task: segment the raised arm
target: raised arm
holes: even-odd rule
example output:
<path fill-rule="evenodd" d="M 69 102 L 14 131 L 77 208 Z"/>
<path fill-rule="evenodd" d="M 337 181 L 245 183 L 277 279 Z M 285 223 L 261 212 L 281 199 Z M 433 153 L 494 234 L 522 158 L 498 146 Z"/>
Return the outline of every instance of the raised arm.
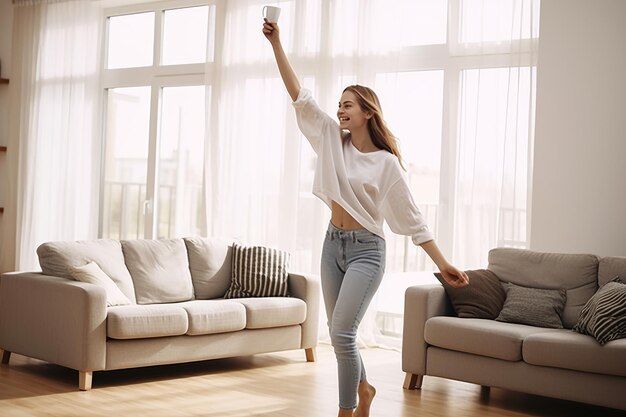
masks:
<path fill-rule="evenodd" d="M 282 46 L 279 35 L 279 29 L 277 23 L 270 23 L 264 18 L 263 32 L 265 36 L 269 41 L 272 46 L 275 57 L 282 79 L 289 94 L 292 100 L 295 101 L 299 95 L 300 89 L 300 84 L 296 75 L 290 64 Z"/>

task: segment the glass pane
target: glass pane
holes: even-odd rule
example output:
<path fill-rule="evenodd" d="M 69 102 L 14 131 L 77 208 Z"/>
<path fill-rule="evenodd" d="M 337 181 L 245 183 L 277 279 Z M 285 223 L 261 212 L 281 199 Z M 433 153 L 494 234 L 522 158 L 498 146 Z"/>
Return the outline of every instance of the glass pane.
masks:
<path fill-rule="evenodd" d="M 540 7 L 539 0 L 462 0 L 460 19 L 460 42 L 465 43 L 495 41 L 507 41 L 519 39 L 537 38 L 539 29 L 539 12 Z"/>
<path fill-rule="evenodd" d="M 198 63 L 206 62 L 207 56 L 207 42 L 209 11 L 209 6 L 196 7 L 170 10 L 165 11 L 164 16 L 163 48 L 162 65 L 168 65 Z"/>
<path fill-rule="evenodd" d="M 386 121 L 390 129 L 399 141 L 412 193 L 416 203 L 424 216 L 431 230 L 436 233 L 439 198 L 441 150 L 443 110 L 443 70 L 433 70 L 431 71 L 419 71 L 376 74 L 376 90 L 379 97 Z M 387 242 L 387 267 L 390 272 L 432 269 L 433 265 L 418 248 L 403 236 L 398 236 L 389 232 Z"/>
<path fill-rule="evenodd" d="M 143 206 L 146 194 L 147 160 L 149 139 L 150 87 L 134 87 L 108 89 L 106 129 L 105 164 L 105 178 L 103 212 L 103 237 L 117 239 L 144 238 L 144 223 Z"/>
<path fill-rule="evenodd" d="M 150 66 L 153 64 L 154 22 L 155 16 L 153 12 L 110 17 L 109 21 L 108 44 L 108 69 Z"/>
<path fill-rule="evenodd" d="M 160 127 L 160 138 L 157 217 L 158 219 L 157 238 L 168 238 L 201 235 L 204 212 L 204 201 L 202 193 L 205 133 L 205 86 L 187 86 L 183 87 L 163 87 Z M 210 97 L 210 89 L 206 93 Z"/>

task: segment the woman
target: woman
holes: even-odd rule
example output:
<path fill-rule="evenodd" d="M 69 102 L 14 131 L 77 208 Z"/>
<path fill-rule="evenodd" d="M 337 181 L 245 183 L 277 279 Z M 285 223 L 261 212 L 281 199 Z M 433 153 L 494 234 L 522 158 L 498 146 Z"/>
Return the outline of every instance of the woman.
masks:
<path fill-rule="evenodd" d="M 265 20 L 262 31 L 272 46 L 281 76 L 295 108 L 299 127 L 317 154 L 317 161 L 313 192 L 329 206 L 332 212 L 322 252 L 321 269 L 321 281 L 331 340 L 338 361 L 339 403 L 339 417 L 353 416 L 367 417 L 376 391 L 367 381 L 364 367 L 356 345 L 357 328 L 382 278 L 385 265 L 385 243 L 383 231 L 383 220 L 387 222 L 394 232 L 412 237 L 414 243 L 422 247 L 438 267 L 445 280 L 455 287 L 466 286 L 469 281 L 467 275 L 448 263 L 436 244 L 419 210 L 414 203 L 403 175 L 400 155 L 395 139 L 385 125 L 377 96 L 370 88 L 356 85 L 347 87 L 341 96 L 337 113 L 339 123 L 319 109 L 308 90 L 301 87 L 281 45 L 278 25 Z"/>

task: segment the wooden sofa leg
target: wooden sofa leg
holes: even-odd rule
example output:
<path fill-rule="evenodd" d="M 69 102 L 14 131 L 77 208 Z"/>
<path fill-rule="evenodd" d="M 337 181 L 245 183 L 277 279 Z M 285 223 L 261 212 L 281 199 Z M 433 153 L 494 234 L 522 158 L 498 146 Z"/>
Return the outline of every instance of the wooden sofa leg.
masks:
<path fill-rule="evenodd" d="M 91 390 L 92 386 L 92 382 L 93 372 L 91 371 L 79 371 L 79 389 L 83 391 Z"/>
<path fill-rule="evenodd" d="M 316 360 L 316 352 L 315 348 L 306 348 L 305 351 L 306 358 L 307 362 L 315 362 Z"/>
<path fill-rule="evenodd" d="M 10 351 L 2 350 L 2 364 L 6 365 L 9 364 L 11 353 Z"/>
<path fill-rule="evenodd" d="M 416 389 L 421 389 L 421 387 L 423 379 L 423 375 L 418 375 L 407 372 L 405 376 L 403 387 L 405 389 L 411 390 Z"/>

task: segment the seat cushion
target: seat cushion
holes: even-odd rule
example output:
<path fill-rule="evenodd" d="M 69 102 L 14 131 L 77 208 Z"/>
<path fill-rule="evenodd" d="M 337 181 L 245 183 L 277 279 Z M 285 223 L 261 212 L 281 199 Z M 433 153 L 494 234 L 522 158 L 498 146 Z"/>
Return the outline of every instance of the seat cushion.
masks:
<path fill-rule="evenodd" d="M 43 274 L 72 279 L 67 268 L 83 266 L 91 262 L 97 263 L 105 274 L 112 280 L 126 297 L 132 302 L 136 301 L 133 281 L 125 263 L 121 245 L 119 241 L 108 239 L 101 239 L 97 240 L 47 242 L 36 248 Z"/>
<path fill-rule="evenodd" d="M 489 251 L 489 262 L 488 269 L 493 271 L 503 282 L 509 282 L 523 287 L 547 289 L 565 289 L 567 293 L 565 306 L 561 318 L 564 327 L 570 329 L 574 326 L 584 305 L 593 295 L 598 287 L 598 269 L 599 261 L 597 256 L 586 254 L 573 254 L 545 253 L 519 249 L 507 248 L 496 248 Z"/>
<path fill-rule="evenodd" d="M 151 305 L 135 305 L 110 307 L 107 312 L 107 337 L 115 339 L 132 339 L 182 335 L 186 333 L 188 329 L 188 315 L 186 310 L 178 305 L 158 304 Z"/>
<path fill-rule="evenodd" d="M 147 240 L 125 240 L 121 242 L 125 261 L 134 283 L 137 302 L 139 304 L 166 303 L 191 300 L 194 296 L 185 243 L 182 239 Z"/>
<path fill-rule="evenodd" d="M 555 331 L 555 329 L 548 329 L 518 324 L 506 323 L 490 320 L 439 316 L 428 319 L 425 326 L 425 339 L 428 344 L 447 349 L 510 361 L 522 361 L 522 342 L 530 334 Z"/>
<path fill-rule="evenodd" d="M 616 375 L 626 377 L 626 339 L 615 340 L 607 343 L 603 346 L 599 344 L 590 336 L 584 335 L 568 330 L 562 330 L 546 333 L 537 333 L 529 335 L 523 342 L 523 357 L 526 362 L 533 365 L 554 367 L 594 373 Z"/>
<path fill-rule="evenodd" d="M 231 281 L 231 277 L 232 247 L 223 239 L 193 237 L 195 238 L 183 238 L 187 249 L 189 265 L 194 291 L 195 299 L 210 299 L 223 297 L 230 285 Z"/>
<path fill-rule="evenodd" d="M 225 300 L 195 300 L 177 304 L 187 311 L 189 322 L 188 335 L 199 335 L 231 332 L 244 329 L 246 325 L 246 309 L 242 304 Z"/>
<path fill-rule="evenodd" d="M 229 301 L 241 303 L 246 308 L 246 329 L 255 329 L 277 327 L 301 324 L 305 321 L 306 315 L 306 304 L 302 299 L 287 297 L 263 297 L 259 298 L 249 298 L 233 299 Z"/>

